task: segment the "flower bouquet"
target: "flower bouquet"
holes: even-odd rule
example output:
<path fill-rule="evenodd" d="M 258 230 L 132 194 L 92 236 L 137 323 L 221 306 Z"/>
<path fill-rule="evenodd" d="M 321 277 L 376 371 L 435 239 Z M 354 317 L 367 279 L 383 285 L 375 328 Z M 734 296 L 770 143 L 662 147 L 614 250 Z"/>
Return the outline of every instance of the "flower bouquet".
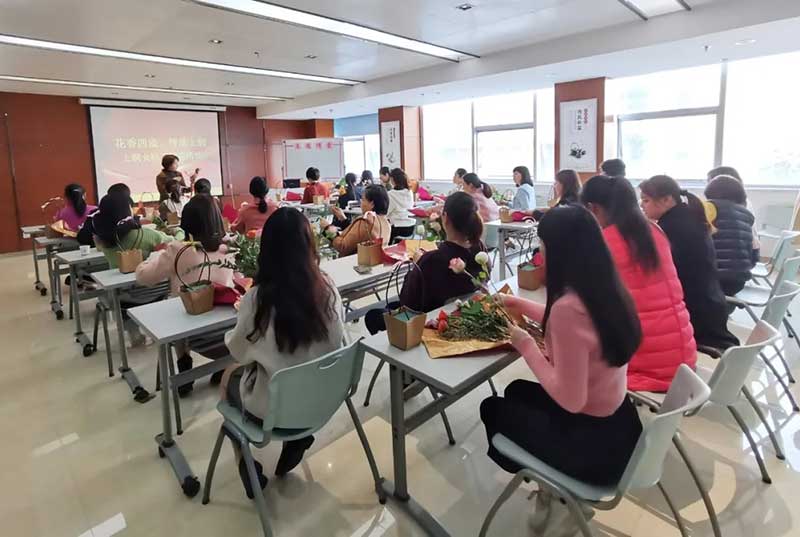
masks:
<path fill-rule="evenodd" d="M 334 259 L 338 257 L 338 253 L 332 246 L 332 242 L 336 235 L 336 231 L 330 228 L 333 226 L 326 226 L 322 227 L 318 221 L 311 224 L 312 232 L 315 238 L 317 249 L 319 254 L 322 259 Z"/>

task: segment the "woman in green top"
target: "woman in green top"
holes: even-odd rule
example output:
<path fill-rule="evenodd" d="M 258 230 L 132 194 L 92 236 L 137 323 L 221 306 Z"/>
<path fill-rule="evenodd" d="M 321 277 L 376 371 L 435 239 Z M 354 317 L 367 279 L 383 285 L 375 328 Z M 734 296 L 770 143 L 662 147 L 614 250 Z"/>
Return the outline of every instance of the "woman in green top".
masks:
<path fill-rule="evenodd" d="M 105 256 L 111 268 L 119 268 L 119 250 L 140 249 L 145 259 L 160 246 L 175 239 L 154 229 L 142 228 L 137 219 L 132 216 L 129 196 L 121 193 L 112 193 L 103 197 L 93 218 L 94 232 L 94 240 L 97 247 Z M 143 303 L 134 296 L 123 294 L 120 298 L 125 327 L 129 334 L 132 346 L 142 345 L 145 341 L 144 335 L 140 331 L 137 324 L 130 321 L 125 310 Z M 179 238 L 183 237 L 182 232 Z"/>

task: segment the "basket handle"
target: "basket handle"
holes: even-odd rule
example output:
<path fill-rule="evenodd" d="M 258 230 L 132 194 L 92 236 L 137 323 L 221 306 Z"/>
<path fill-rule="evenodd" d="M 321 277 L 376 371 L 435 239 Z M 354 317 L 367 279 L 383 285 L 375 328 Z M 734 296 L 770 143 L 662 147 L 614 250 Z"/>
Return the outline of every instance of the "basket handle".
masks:
<path fill-rule="evenodd" d="M 420 271 L 420 275 L 422 275 L 421 269 L 419 267 L 414 261 L 410 260 L 396 264 L 390 276 L 387 285 L 385 297 L 385 302 L 388 306 L 389 300 L 389 294 L 391 290 L 392 279 L 395 278 L 395 290 L 399 299 L 401 293 L 400 282 L 400 271 L 403 266 L 410 265 L 411 269 L 409 273 L 415 269 Z M 425 289 L 423 284 L 422 289 L 422 303 L 425 304 Z"/>
<path fill-rule="evenodd" d="M 179 270 L 178 269 L 178 263 L 181 256 L 190 248 L 198 248 L 203 254 L 204 259 L 197 279 L 195 283 L 203 282 L 203 272 L 206 267 L 208 268 L 208 280 L 211 281 L 211 273 L 210 258 L 206 250 L 199 243 L 191 242 L 187 242 L 181 249 L 176 256 L 174 263 L 174 271 L 177 276 L 182 287 L 189 287 L 183 279 Z"/>
<path fill-rule="evenodd" d="M 143 231 L 140 226 L 135 228 L 137 233 L 136 237 L 130 249 L 133 250 L 140 249 L 143 239 Z M 128 217 L 117 222 L 115 229 L 115 234 L 117 245 L 121 250 L 123 249 L 120 238 L 118 233 L 118 229 L 120 225 L 129 220 L 133 220 L 133 217 Z"/>

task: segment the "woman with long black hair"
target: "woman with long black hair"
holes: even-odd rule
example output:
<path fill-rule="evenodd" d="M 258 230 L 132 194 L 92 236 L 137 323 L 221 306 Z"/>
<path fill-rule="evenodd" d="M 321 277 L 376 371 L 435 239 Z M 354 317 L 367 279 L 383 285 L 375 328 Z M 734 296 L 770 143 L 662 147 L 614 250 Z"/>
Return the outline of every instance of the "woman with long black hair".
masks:
<path fill-rule="evenodd" d="M 242 299 L 236 326 L 225 338 L 226 345 L 238 363 L 229 369 L 223 379 L 223 396 L 232 404 L 242 409 L 247 419 L 260 425 L 268 411 L 269 394 L 268 385 L 270 377 L 280 370 L 318 358 L 341 347 L 344 335 L 344 313 L 339 293 L 328 276 L 320 270 L 316 243 L 308 221 L 302 213 L 292 208 L 280 208 L 266 222 L 262 232 L 258 262 L 259 268 L 254 285 Z M 304 453 L 314 441 L 313 435 L 285 443 L 275 470 L 277 476 L 285 475 L 301 462 Z M 240 474 L 248 497 L 253 498 L 244 462 L 237 450 Z M 258 462 L 256 466 L 263 489 L 267 481 Z"/>
<path fill-rule="evenodd" d="M 79 230 L 89 215 L 98 209 L 96 206 L 87 204 L 85 198 L 85 190 L 81 185 L 73 183 L 66 186 L 64 190 L 64 194 L 65 206 L 58 211 L 54 218 L 54 221 L 62 220 L 66 228 L 75 231 Z"/>
<path fill-rule="evenodd" d="M 727 330 L 728 308 L 724 294 L 720 285 L 715 252 L 704 207 L 700 199 L 680 187 L 674 179 L 665 175 L 655 176 L 640 184 L 642 208 L 647 217 L 658 223 L 669 238 L 673 260 L 684 292 L 684 301 L 689 312 L 697 345 L 723 350 L 740 343 L 738 339 Z"/>
<path fill-rule="evenodd" d="M 696 364 L 697 350 L 689 315 L 683 300 L 683 291 L 673 261 L 668 238 L 660 228 L 648 221 L 638 206 L 634 188 L 625 178 L 602 176 L 594 176 L 584 186 L 580 200 L 594 215 L 603 230 L 603 234 L 621 278 L 634 301 L 642 329 L 642 343 L 628 366 L 628 390 L 662 392 L 667 391 L 680 365 L 684 363 L 693 368 Z"/>
<path fill-rule="evenodd" d="M 547 301 L 544 305 L 513 296 L 502 297 L 504 305 L 513 317 L 525 316 L 543 324 L 545 344 L 542 349 L 528 332 L 514 325 L 510 326 L 512 344 L 520 353 L 539 382 L 518 379 L 508 386 L 503 397 L 495 396 L 482 401 L 480 411 L 489 441 L 489 456 L 506 471 L 516 473 L 521 468 L 492 447 L 491 440 L 497 434 L 502 434 L 537 458 L 571 477 L 600 486 L 616 483 L 622 476 L 642 429 L 636 409 L 626 396 L 626 367 L 641 342 L 641 330 L 632 300 L 621 282 L 597 222 L 585 208 L 573 205 L 551 209 L 541 220 L 538 230 L 547 269 Z"/>
<path fill-rule="evenodd" d="M 253 203 L 243 206 L 240 210 L 236 221 L 232 225 L 232 230 L 240 233 L 244 233 L 251 230 L 261 230 L 267 219 L 280 207 L 276 202 L 268 198 L 269 188 L 265 178 L 258 176 L 252 178 L 249 187 L 249 191 L 253 198 Z"/>

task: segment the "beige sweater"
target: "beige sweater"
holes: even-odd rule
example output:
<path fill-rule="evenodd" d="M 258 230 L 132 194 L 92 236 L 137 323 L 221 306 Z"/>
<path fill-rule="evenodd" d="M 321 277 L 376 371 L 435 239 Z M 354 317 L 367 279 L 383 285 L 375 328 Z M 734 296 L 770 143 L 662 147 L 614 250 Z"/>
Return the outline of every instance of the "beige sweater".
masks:
<path fill-rule="evenodd" d="M 341 347 L 345 333 L 343 321 L 344 313 L 341 299 L 337 290 L 333 286 L 335 302 L 334 309 L 336 315 L 328 327 L 328 337 L 326 341 L 314 342 L 306 347 L 300 347 L 292 354 L 278 351 L 273 323 L 270 324 L 264 336 L 252 343 L 246 336 L 253 331 L 256 306 L 257 287 L 253 287 L 241 300 L 237 323 L 233 330 L 225 334 L 225 342 L 232 356 L 242 365 L 252 365 L 246 370 L 240 385 L 240 393 L 245 410 L 262 420 L 268 413 L 269 396 L 268 385 L 270 377 L 276 372 L 320 357 Z"/>

